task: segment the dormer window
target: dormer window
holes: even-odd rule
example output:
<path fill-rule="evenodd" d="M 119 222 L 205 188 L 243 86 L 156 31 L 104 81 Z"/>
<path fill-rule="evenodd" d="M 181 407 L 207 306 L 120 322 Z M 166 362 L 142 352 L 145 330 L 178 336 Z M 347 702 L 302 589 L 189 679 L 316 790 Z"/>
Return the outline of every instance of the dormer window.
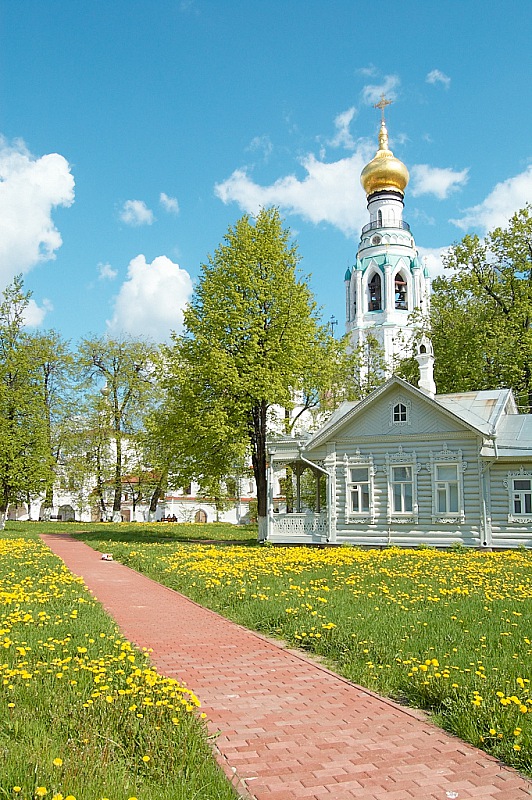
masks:
<path fill-rule="evenodd" d="M 376 273 L 375 273 L 368 284 L 368 291 L 369 295 L 368 308 L 369 311 L 378 311 L 382 309 L 381 277 Z"/>
<path fill-rule="evenodd" d="M 402 273 L 398 273 L 395 278 L 395 308 L 398 310 L 408 310 L 407 288 L 407 284 L 403 277 Z"/>
<path fill-rule="evenodd" d="M 393 408 L 393 422 L 397 424 L 398 423 L 406 423 L 408 420 L 408 410 L 406 405 L 402 403 L 397 403 Z"/>

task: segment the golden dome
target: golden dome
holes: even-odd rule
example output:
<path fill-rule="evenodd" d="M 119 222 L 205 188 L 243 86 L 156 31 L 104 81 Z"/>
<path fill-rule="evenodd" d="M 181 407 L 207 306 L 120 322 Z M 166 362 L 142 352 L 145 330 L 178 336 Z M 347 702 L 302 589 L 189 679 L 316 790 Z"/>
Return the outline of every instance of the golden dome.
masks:
<path fill-rule="evenodd" d="M 409 174 L 405 165 L 393 155 L 392 151 L 388 149 L 388 135 L 384 120 L 382 120 L 379 135 L 379 148 L 374 158 L 366 165 L 361 174 L 361 182 L 367 196 L 379 191 L 387 190 L 398 191 L 404 194 L 404 190 L 409 180 Z"/>

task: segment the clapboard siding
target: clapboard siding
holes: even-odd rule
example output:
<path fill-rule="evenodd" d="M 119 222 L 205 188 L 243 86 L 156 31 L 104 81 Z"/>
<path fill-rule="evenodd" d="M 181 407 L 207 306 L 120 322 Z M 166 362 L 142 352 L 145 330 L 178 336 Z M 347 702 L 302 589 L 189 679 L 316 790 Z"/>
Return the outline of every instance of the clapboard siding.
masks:
<path fill-rule="evenodd" d="M 511 519 L 507 473 L 523 470 L 532 475 L 532 417 L 519 421 L 511 394 L 505 390 L 449 396 L 445 402 L 455 410 L 451 413 L 425 395 L 395 377 L 357 405 L 349 405 L 311 438 L 300 453 L 316 465 L 316 471 L 326 470 L 329 476 L 328 495 L 331 501 L 319 533 L 331 542 L 375 546 L 397 545 L 410 546 L 425 544 L 444 547 L 456 542 L 482 548 L 532 546 L 532 521 L 516 522 Z M 459 454 L 455 461 L 462 464 L 462 518 L 459 513 L 446 521 L 433 512 L 433 477 L 431 471 L 431 451 L 435 462 L 453 463 L 452 453 Z M 388 513 L 388 483 L 387 464 L 409 463 L 400 457 L 415 453 L 417 514 L 404 519 Z M 367 514 L 358 522 L 346 513 L 346 458 L 348 468 L 358 463 L 373 463 L 373 515 Z M 398 402 L 407 406 L 407 418 L 394 423 L 391 411 Z"/>
<path fill-rule="evenodd" d="M 471 437 L 457 441 L 444 437 L 424 442 L 400 441 L 395 437 L 389 441 L 382 435 L 378 440 L 365 441 L 368 437 L 337 443 L 336 460 L 336 541 L 364 545 L 379 545 L 396 544 L 404 546 L 428 543 L 438 546 L 446 546 L 458 541 L 473 546 L 479 546 L 481 542 L 482 522 L 479 483 L 480 479 L 478 461 L 478 439 Z M 465 523 L 433 523 L 433 496 L 432 477 L 428 468 L 431 451 L 435 454 L 443 450 L 445 443 L 452 452 L 462 451 L 462 460 L 468 464 L 463 475 L 463 490 L 465 517 Z M 386 454 L 397 454 L 401 445 L 404 455 L 415 454 L 418 471 L 416 475 L 418 514 L 418 523 L 388 523 L 388 479 L 386 471 Z M 358 523 L 346 521 L 346 494 L 345 455 L 351 460 L 359 457 L 363 460 L 373 459 L 375 472 L 373 480 L 374 500 L 374 523 Z"/>
<path fill-rule="evenodd" d="M 520 462 L 496 464 L 490 466 L 491 519 L 493 547 L 515 547 L 521 545 L 532 547 L 532 524 L 509 522 L 510 505 L 508 488 L 505 484 L 509 472 L 517 472 L 522 468 L 532 473 L 532 464 L 524 464 Z"/>
<path fill-rule="evenodd" d="M 341 431 L 341 438 L 356 438 L 360 436 L 383 435 L 420 435 L 431 433 L 455 432 L 461 434 L 464 430 L 464 426 L 443 411 L 434 408 L 432 404 L 424 403 L 420 400 L 407 395 L 403 392 L 398 391 L 389 393 L 373 405 L 369 406 L 348 423 Z M 406 403 L 409 411 L 409 424 L 401 425 L 395 425 L 391 423 L 391 410 L 395 404 L 401 402 Z"/>

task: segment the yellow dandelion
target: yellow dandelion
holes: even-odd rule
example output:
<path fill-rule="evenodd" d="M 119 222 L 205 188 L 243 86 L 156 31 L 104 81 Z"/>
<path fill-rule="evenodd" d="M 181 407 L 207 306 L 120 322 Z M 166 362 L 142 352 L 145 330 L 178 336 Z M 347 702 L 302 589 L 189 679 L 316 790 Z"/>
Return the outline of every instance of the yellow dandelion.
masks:
<path fill-rule="evenodd" d="M 142 761 L 146 763 L 147 763 L 151 760 L 149 755 L 145 755 L 143 756 L 142 757 Z"/>
<path fill-rule="evenodd" d="M 43 786 L 38 786 L 35 792 L 35 796 L 38 797 L 43 797 L 47 795 L 45 794 L 48 794 L 47 788 Z"/>
<path fill-rule="evenodd" d="M 22 791 L 22 787 L 18 786 L 14 786 L 12 790 L 15 793 L 20 793 Z"/>
<path fill-rule="evenodd" d="M 59 767 L 63 765 L 63 760 L 60 758 L 58 757 L 53 760 L 53 765 Z"/>

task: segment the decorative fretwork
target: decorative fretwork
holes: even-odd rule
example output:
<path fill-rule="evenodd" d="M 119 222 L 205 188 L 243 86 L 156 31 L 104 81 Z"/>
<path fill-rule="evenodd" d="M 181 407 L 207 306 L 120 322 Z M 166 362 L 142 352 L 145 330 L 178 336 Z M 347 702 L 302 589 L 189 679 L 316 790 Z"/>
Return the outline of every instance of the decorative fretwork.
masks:
<path fill-rule="evenodd" d="M 274 536 L 279 535 L 283 537 L 299 537 L 311 539 L 316 536 L 326 540 L 328 531 L 327 518 L 326 514 L 316 514 L 311 512 L 303 514 L 291 514 L 273 515 L 272 520 L 272 529 Z"/>
<path fill-rule="evenodd" d="M 411 412 L 412 404 L 410 399 L 402 397 L 399 397 L 388 403 L 389 415 L 389 426 L 395 428 L 400 427 L 411 426 Z"/>

